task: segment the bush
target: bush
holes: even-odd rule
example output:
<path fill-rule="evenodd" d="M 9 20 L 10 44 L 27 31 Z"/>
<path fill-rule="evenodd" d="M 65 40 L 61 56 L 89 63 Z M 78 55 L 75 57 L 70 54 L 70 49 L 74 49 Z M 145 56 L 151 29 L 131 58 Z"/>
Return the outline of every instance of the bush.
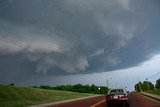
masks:
<path fill-rule="evenodd" d="M 46 85 L 41 85 L 40 87 L 34 86 L 32 87 L 35 88 L 48 89 L 52 89 L 65 91 L 69 91 L 83 93 L 87 93 L 100 94 L 104 94 L 108 93 L 108 87 L 102 86 L 95 86 L 93 83 L 90 87 L 90 85 L 74 84 L 76 85 L 61 85 L 53 87 Z"/>

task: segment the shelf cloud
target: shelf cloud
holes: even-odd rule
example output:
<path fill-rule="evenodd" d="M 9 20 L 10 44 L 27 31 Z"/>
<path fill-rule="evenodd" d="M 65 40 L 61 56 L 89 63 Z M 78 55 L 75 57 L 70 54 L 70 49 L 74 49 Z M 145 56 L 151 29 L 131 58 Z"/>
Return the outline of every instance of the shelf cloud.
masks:
<path fill-rule="evenodd" d="M 159 53 L 159 42 L 160 36 L 158 35 L 159 31 L 157 28 L 160 24 L 159 19 L 159 2 L 155 0 L 152 1 L 148 0 L 99 0 L 101 1 L 93 0 L 43 0 L 35 0 L 37 1 L 29 0 L 0 0 L 0 67 L 0 71 L 4 71 L 0 73 L 0 74 L 5 75 L 13 70 L 13 72 L 24 72 L 28 75 L 32 74 L 33 72 L 38 74 L 53 75 L 84 74 L 89 73 L 109 71 L 127 68 L 137 65 L 149 59 L 153 55 Z M 12 65 L 13 61 L 17 66 Z M 9 64 L 11 68 L 7 68 Z"/>

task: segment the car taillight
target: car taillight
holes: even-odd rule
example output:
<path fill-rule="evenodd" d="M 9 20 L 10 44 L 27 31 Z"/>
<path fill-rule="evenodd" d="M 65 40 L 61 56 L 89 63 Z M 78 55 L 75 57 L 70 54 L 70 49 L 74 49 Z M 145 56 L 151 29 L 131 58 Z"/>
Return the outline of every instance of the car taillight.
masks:
<path fill-rule="evenodd" d="M 125 99 L 129 97 L 125 94 L 126 95 L 121 95 L 120 97 L 121 99 Z"/>
<path fill-rule="evenodd" d="M 106 97 L 106 101 L 107 100 L 111 99 L 111 95 L 107 95 Z"/>

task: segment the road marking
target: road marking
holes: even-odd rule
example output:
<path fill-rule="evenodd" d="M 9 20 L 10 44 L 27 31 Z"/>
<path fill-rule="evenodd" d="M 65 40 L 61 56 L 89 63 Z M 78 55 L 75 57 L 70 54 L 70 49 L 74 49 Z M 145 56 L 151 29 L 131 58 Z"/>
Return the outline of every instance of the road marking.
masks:
<path fill-rule="evenodd" d="M 103 100 L 99 102 L 90 106 L 91 107 L 95 107 L 103 102 L 105 102 L 105 100 Z"/>

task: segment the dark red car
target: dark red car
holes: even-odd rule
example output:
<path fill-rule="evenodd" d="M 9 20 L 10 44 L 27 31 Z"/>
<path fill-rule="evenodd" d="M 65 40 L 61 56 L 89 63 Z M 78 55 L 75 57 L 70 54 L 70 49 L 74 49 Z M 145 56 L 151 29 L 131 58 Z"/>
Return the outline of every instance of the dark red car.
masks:
<path fill-rule="evenodd" d="M 109 107 L 116 104 L 122 104 L 127 106 L 128 107 L 129 107 L 129 101 L 128 92 L 124 89 L 111 89 L 106 96 L 106 99 L 107 107 Z"/>

